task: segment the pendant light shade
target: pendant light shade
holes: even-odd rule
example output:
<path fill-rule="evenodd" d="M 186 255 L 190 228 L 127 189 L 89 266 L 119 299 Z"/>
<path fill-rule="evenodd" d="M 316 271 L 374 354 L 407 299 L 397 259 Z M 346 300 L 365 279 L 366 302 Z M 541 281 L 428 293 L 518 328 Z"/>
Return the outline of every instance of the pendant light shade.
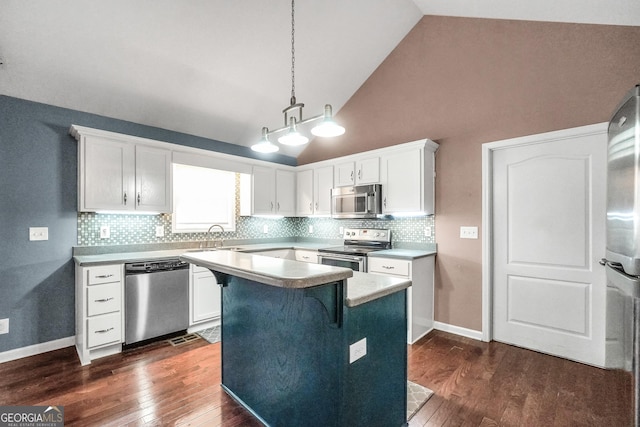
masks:
<path fill-rule="evenodd" d="M 345 128 L 339 125 L 333 120 L 332 113 L 332 109 L 331 105 L 327 104 L 325 108 L 324 116 L 322 122 L 311 129 L 311 133 L 316 136 L 323 137 L 335 137 L 341 135 L 345 133 Z"/>
<path fill-rule="evenodd" d="M 262 131 L 262 137 L 259 142 L 251 146 L 251 150 L 262 153 L 271 153 L 279 151 L 279 147 L 271 142 L 268 138 L 268 128 L 263 126 Z"/>
<path fill-rule="evenodd" d="M 278 146 L 270 142 L 268 138 L 269 135 L 281 132 L 287 132 L 278 138 L 278 142 L 284 145 L 293 146 L 300 146 L 306 144 L 309 140 L 306 136 L 302 135 L 297 129 L 297 125 L 302 125 L 313 121 L 322 119 L 321 123 L 313 128 L 311 132 L 314 136 L 325 137 L 333 137 L 341 135 L 345 133 L 345 128 L 339 125 L 333 120 L 332 113 L 332 108 L 330 104 L 325 105 L 324 114 L 315 116 L 308 118 L 303 118 L 303 103 L 297 103 L 295 95 L 295 0 L 291 0 L 291 92 L 290 105 L 283 110 L 284 116 L 284 127 L 269 131 L 266 127 L 262 127 L 262 137 L 259 142 L 251 146 L 252 150 L 263 153 L 272 153 L 278 150 Z"/>
<path fill-rule="evenodd" d="M 290 125 L 287 133 L 282 136 L 278 138 L 278 142 L 284 145 L 293 146 L 298 146 L 306 144 L 310 140 L 306 137 L 298 132 L 296 125 L 295 118 L 292 117 L 290 120 Z"/>

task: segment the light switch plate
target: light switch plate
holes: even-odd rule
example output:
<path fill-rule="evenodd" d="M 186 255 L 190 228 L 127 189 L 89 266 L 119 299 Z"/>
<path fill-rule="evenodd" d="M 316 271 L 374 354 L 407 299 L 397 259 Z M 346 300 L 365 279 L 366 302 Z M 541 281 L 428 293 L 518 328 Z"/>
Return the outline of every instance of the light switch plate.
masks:
<path fill-rule="evenodd" d="M 460 238 L 463 239 L 478 239 L 478 227 L 462 226 L 460 228 Z"/>
<path fill-rule="evenodd" d="M 110 227 L 106 225 L 102 225 L 101 227 L 100 225 L 100 238 L 103 239 L 109 239 L 110 237 Z"/>
<path fill-rule="evenodd" d="M 313 225 L 309 225 L 309 232 L 311 235 L 314 231 L 314 229 Z"/>
<path fill-rule="evenodd" d="M 353 363 L 367 354 L 367 342 L 366 337 L 350 345 L 349 350 L 349 363 Z"/>
<path fill-rule="evenodd" d="M 48 240 L 48 227 L 29 227 L 29 240 L 32 241 L 43 241 Z"/>
<path fill-rule="evenodd" d="M 425 237 L 431 237 L 432 235 L 432 228 L 430 226 L 426 226 L 425 229 Z"/>
<path fill-rule="evenodd" d="M 264 225 L 263 228 L 263 233 L 266 234 L 268 233 L 268 225 Z"/>
<path fill-rule="evenodd" d="M 0 334 L 5 334 L 9 333 L 9 318 L 4 318 L 6 319 L 0 319 Z"/>
<path fill-rule="evenodd" d="M 164 237 L 165 233 L 164 232 L 164 227 L 160 225 L 161 226 L 156 226 L 155 235 L 157 237 Z"/>

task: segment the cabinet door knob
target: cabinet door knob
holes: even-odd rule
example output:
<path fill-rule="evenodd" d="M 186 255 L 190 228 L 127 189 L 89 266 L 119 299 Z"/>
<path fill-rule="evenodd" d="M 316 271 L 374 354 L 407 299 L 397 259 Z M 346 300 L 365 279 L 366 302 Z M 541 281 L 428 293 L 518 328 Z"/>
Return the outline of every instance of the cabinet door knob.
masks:
<path fill-rule="evenodd" d="M 272 202 L 270 202 L 270 210 L 273 211 L 274 205 L 274 203 Z"/>
<path fill-rule="evenodd" d="M 350 176 L 351 181 L 353 182 L 354 175 L 354 171 L 352 169 Z"/>
<path fill-rule="evenodd" d="M 137 196 L 137 200 L 138 206 L 140 205 L 141 197 L 140 193 L 138 193 Z"/>
<path fill-rule="evenodd" d="M 359 171 L 358 169 L 358 178 L 361 179 L 361 174 L 362 176 L 361 172 L 361 168 Z"/>
<path fill-rule="evenodd" d="M 123 201 L 125 206 L 127 203 L 127 194 L 128 193 L 124 192 Z"/>
<path fill-rule="evenodd" d="M 280 204 L 278 201 L 277 206 L 277 210 L 275 211 L 279 212 L 280 208 Z"/>
<path fill-rule="evenodd" d="M 310 202 L 310 206 L 309 207 L 310 211 L 313 211 L 313 204 L 314 203 Z"/>
<path fill-rule="evenodd" d="M 387 204 L 386 198 L 386 196 L 383 201 L 383 204 L 386 209 Z"/>

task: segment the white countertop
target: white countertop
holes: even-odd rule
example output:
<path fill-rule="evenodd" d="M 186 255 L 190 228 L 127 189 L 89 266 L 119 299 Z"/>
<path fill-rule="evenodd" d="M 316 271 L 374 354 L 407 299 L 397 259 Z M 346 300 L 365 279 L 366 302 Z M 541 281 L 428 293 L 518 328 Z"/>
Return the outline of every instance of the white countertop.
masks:
<path fill-rule="evenodd" d="M 216 250 L 218 251 L 195 252 L 184 253 L 179 259 L 216 271 L 274 286 L 288 288 L 306 288 L 346 279 L 353 276 L 353 271 L 349 269 L 318 264 L 308 263 L 228 250 Z"/>
<path fill-rule="evenodd" d="M 73 257 L 76 264 L 82 266 L 106 264 L 136 262 L 174 258 L 193 252 L 199 252 L 198 248 L 187 249 L 178 249 L 150 251 L 126 252 L 109 253 L 94 255 L 77 255 Z M 320 248 L 332 246 L 328 244 L 298 242 L 285 242 L 281 243 L 270 243 L 254 244 L 232 245 L 229 247 L 238 248 L 243 252 L 249 253 L 257 251 L 262 251 L 284 249 L 295 249 L 316 250 Z M 221 250 L 225 250 L 224 246 Z"/>
<path fill-rule="evenodd" d="M 346 306 L 353 307 L 399 291 L 407 288 L 411 286 L 411 280 L 367 273 L 354 272 L 352 277 L 347 280 L 347 289 Z"/>

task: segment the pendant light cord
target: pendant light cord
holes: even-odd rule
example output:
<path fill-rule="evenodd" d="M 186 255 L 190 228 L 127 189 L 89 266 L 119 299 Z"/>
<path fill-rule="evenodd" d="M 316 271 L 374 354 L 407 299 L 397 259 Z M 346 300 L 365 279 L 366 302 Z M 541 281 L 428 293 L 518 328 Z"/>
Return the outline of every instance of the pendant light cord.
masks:
<path fill-rule="evenodd" d="M 292 84 L 290 105 L 294 105 L 296 103 L 295 90 L 295 0 L 292 0 L 291 5 L 291 80 Z"/>

